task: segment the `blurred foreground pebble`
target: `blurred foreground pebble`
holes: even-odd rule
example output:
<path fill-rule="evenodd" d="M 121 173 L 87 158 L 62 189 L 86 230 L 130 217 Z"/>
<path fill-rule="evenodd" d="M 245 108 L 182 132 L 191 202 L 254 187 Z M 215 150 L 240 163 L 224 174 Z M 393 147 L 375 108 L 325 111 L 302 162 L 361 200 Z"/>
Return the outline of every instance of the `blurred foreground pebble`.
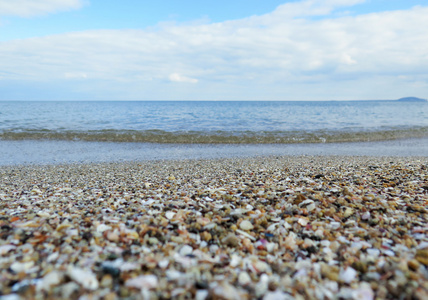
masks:
<path fill-rule="evenodd" d="M 428 185 L 428 158 L 304 157 L 277 157 L 273 158 L 180 161 L 109 164 L 0 167 L 0 299 L 48 298 L 95 299 L 305 299 L 428 299 L 428 225 L 427 221 Z"/>

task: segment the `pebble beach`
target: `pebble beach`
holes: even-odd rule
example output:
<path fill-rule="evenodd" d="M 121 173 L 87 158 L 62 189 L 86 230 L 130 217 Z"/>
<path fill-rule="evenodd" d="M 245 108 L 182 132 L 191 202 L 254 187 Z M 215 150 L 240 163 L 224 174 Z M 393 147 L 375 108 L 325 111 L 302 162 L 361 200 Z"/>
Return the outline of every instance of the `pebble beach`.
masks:
<path fill-rule="evenodd" d="M 273 157 L 87 164 L 0 166 L 0 299 L 284 299 L 428 299 L 428 157 L 288 156 Z"/>

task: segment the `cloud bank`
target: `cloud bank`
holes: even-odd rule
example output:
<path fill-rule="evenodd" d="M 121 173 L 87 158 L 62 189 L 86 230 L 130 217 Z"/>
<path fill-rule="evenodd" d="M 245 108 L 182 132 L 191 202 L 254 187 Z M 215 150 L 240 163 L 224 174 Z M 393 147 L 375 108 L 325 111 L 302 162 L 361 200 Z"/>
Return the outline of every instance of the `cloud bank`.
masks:
<path fill-rule="evenodd" d="M 194 78 L 191 78 L 175 73 L 171 74 L 170 73 L 169 79 L 173 82 L 182 82 L 193 83 L 197 83 L 198 81 L 198 80 Z"/>
<path fill-rule="evenodd" d="M 335 12 L 340 9 L 365 2 L 361 0 L 308 0 L 284 4 L 269 14 L 220 23 L 191 25 L 175 25 L 161 24 L 155 28 L 142 30 L 106 30 L 86 31 L 0 43 L 0 85 L 12 82 L 32 85 L 36 82 L 49 89 L 49 83 L 61 86 L 61 91 L 49 93 L 54 97 L 67 99 L 70 94 L 87 99 L 252 99 L 292 100 L 397 98 L 401 96 L 428 94 L 428 36 L 424 28 L 428 28 L 428 7 L 420 6 L 407 10 L 338 17 Z M 69 7 L 81 3 L 77 1 L 52 1 L 45 3 L 68 3 Z M 0 1 L 0 6 L 7 1 Z"/>
<path fill-rule="evenodd" d="M 38 15 L 42 15 L 55 12 L 69 10 L 77 9 L 81 8 L 83 4 L 81 0 L 16 0 L 0 0 L 0 16 L 11 16 L 30 17 Z"/>

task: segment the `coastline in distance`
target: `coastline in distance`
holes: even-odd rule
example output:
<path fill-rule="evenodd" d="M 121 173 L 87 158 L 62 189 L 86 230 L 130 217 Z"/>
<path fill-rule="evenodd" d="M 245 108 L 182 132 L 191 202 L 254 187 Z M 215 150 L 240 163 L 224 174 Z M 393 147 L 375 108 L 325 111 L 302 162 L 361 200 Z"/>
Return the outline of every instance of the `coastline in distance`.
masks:
<path fill-rule="evenodd" d="M 420 98 L 416 97 L 403 97 L 405 98 L 401 98 L 396 101 L 407 102 L 427 102 L 427 100 L 425 99 Z"/>

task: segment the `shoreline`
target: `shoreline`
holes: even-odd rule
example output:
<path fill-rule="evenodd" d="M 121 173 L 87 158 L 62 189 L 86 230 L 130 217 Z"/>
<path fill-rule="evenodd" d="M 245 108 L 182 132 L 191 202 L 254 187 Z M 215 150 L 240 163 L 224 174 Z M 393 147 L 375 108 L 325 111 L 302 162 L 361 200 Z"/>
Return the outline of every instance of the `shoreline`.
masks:
<path fill-rule="evenodd" d="M 341 143 L 291 144 L 164 144 L 93 142 L 36 140 L 12 141 L 0 140 L 0 166 L 9 165 L 40 165 L 78 163 L 89 163 L 130 162 L 164 160 L 244 158 L 253 157 L 314 155 L 315 156 L 371 156 L 424 157 L 428 156 L 428 138 L 413 138 L 388 141 Z"/>
<path fill-rule="evenodd" d="M 0 166 L 0 225 L 0 296 L 28 298 L 32 297 L 77 298 L 83 296 L 108 299 L 153 299 L 187 297 L 199 299 L 303 299 L 321 297 L 333 299 L 415 298 L 420 299 L 428 297 L 428 211 L 428 157 L 298 156 L 245 158 L 170 160 L 27 166 Z"/>

